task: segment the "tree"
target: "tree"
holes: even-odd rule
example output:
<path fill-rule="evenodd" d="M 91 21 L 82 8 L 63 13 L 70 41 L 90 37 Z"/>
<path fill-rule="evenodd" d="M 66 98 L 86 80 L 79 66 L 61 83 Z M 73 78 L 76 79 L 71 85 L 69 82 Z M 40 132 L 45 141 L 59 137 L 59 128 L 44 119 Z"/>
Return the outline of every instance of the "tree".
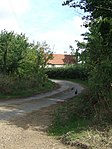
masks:
<path fill-rule="evenodd" d="M 41 44 L 40 44 L 38 41 L 36 45 L 34 45 L 34 49 L 36 50 L 36 65 L 35 70 L 38 77 L 38 82 L 44 82 L 45 81 L 47 77 L 45 73 L 45 69 L 47 65 L 47 62 L 51 59 L 53 58 L 52 52 L 51 52 L 50 48 L 46 42 L 45 42 Z"/>
<path fill-rule="evenodd" d="M 78 64 L 80 60 L 79 61 L 80 52 L 79 54 L 79 49 L 76 49 L 76 50 L 70 45 L 69 47 L 71 51 L 71 53 L 74 57 L 76 65 L 77 64 Z"/>
<path fill-rule="evenodd" d="M 1 31 L 0 36 L 0 72 L 4 74 L 11 74 L 18 73 L 18 70 L 20 66 L 23 62 L 23 60 L 26 54 L 26 52 L 29 47 L 28 39 L 24 36 L 26 35 L 20 34 L 21 35 L 16 34 L 13 32 L 7 32 L 6 30 L 2 30 L 4 31 Z"/>
<path fill-rule="evenodd" d="M 88 59 L 86 59 L 86 64 L 87 66 L 90 70 L 90 75 L 89 80 L 91 89 L 94 90 L 94 96 L 95 94 L 97 98 L 101 98 L 101 99 L 105 98 L 109 98 L 108 97 L 111 92 L 112 71 L 112 59 L 111 61 L 112 55 L 112 44 L 108 41 L 110 40 L 110 36 L 108 34 L 108 38 L 104 43 L 104 39 L 99 31 L 99 24 L 97 23 L 93 23 L 90 28 L 90 32 L 87 36 L 88 40 L 86 51 L 88 54 Z"/>
<path fill-rule="evenodd" d="M 90 14 L 83 17 L 85 20 L 84 26 L 89 28 L 89 32 L 84 35 L 86 40 L 87 40 L 87 45 L 85 50 L 86 54 L 86 59 L 85 63 L 88 68 L 90 71 L 90 75 L 89 80 L 91 87 L 92 91 L 93 91 L 96 98 L 99 99 L 108 99 L 108 98 L 111 93 L 111 89 L 112 89 L 111 85 L 112 79 L 112 41 L 111 43 L 112 37 L 112 1 L 110 0 L 79 0 L 81 1 L 73 0 L 68 0 L 64 2 L 63 5 L 67 5 L 74 8 L 78 8 L 77 7 L 89 13 Z"/>
<path fill-rule="evenodd" d="M 17 93 L 26 90 L 34 89 L 40 86 L 44 86 L 48 80 L 48 78 L 45 72 L 45 68 L 47 64 L 48 60 L 52 58 L 52 54 L 50 50 L 50 48 L 46 43 L 42 43 L 42 44 L 38 42 L 35 44 L 36 43 L 31 43 L 29 42 L 27 37 L 23 34 L 15 34 L 13 31 L 9 32 L 5 30 L 2 30 L 0 34 L 0 93 L 7 94 L 13 93 L 15 94 L 17 90 Z"/>
<path fill-rule="evenodd" d="M 36 44 L 34 43 L 29 43 L 28 38 L 26 38 L 24 34 L 15 34 L 13 31 L 9 32 L 5 30 L 2 30 L 0 34 L 0 73 L 4 75 L 12 75 L 18 77 L 19 77 L 19 79 L 25 78 L 23 79 L 29 78 L 29 79 L 33 78 L 35 79 L 33 80 L 38 82 L 38 85 L 40 85 L 46 81 L 47 81 L 47 77 L 45 73 L 45 68 L 47 64 L 48 60 L 52 58 L 52 52 L 50 51 L 50 47 L 45 43 L 47 42 L 42 43 L 42 44 L 38 42 Z"/>
<path fill-rule="evenodd" d="M 86 52 L 85 53 L 86 43 L 85 42 L 80 42 L 76 40 L 75 41 L 77 45 L 77 49 L 75 50 L 71 45 L 69 47 L 71 49 L 71 54 L 74 55 L 74 59 L 75 59 L 77 65 L 78 63 L 84 64 L 85 63 L 85 59 L 86 59 Z M 81 50 L 81 51 L 80 50 Z M 79 52 L 80 51 L 80 52 Z"/>
<path fill-rule="evenodd" d="M 100 16 L 102 16 L 102 18 L 108 17 L 111 18 L 112 14 L 112 1 L 110 0 L 67 0 L 61 5 L 67 5 L 74 8 L 78 8 L 77 7 L 83 10 L 85 11 L 83 12 L 89 12 L 90 14 L 86 17 L 83 18 L 95 19 L 99 17 Z"/>

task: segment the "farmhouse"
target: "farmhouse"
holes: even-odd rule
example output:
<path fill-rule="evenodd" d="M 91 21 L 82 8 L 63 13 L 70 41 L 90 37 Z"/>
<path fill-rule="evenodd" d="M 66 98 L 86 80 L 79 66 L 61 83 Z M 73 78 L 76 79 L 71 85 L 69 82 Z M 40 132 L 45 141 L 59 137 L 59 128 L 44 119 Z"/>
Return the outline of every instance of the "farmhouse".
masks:
<path fill-rule="evenodd" d="M 73 55 L 61 54 L 53 54 L 53 59 L 48 61 L 48 66 L 51 67 L 61 67 L 67 65 L 74 64 L 75 62 L 74 56 Z"/>

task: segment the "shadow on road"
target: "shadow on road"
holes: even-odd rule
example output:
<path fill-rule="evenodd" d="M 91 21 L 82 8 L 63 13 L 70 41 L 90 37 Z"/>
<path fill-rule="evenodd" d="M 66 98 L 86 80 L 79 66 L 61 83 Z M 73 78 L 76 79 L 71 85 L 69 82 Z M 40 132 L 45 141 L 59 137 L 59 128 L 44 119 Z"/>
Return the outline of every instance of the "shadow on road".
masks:
<path fill-rule="evenodd" d="M 44 131 L 44 133 L 51 124 L 52 119 L 52 115 L 54 111 L 57 106 L 55 105 L 51 105 L 53 106 L 50 106 L 46 108 L 42 108 L 42 109 L 38 111 L 34 111 L 31 113 L 29 113 L 23 116 L 10 119 L 9 121 L 8 119 L 8 124 L 11 125 L 17 125 L 15 126 L 20 127 L 26 130 L 26 129 L 30 129 L 36 131 Z"/>

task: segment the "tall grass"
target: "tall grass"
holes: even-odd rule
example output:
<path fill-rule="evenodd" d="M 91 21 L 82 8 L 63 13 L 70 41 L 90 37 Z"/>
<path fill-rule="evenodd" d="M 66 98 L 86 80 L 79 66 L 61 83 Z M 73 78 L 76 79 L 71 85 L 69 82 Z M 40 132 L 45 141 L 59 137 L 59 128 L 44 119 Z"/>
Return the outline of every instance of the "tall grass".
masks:
<path fill-rule="evenodd" d="M 2 75 L 0 75 L 0 98 L 6 98 L 21 97 L 30 96 L 34 94 L 39 93 L 42 91 L 43 91 L 43 92 L 51 89 L 55 87 L 55 84 L 49 80 L 47 79 L 42 83 L 40 84 L 38 81 L 37 77 L 32 75 L 28 75 L 24 77 L 20 78 L 16 76 Z"/>
<path fill-rule="evenodd" d="M 72 99 L 62 103 L 57 104 L 57 109 L 55 109 L 53 116 L 52 127 L 50 126 L 49 130 L 49 134 L 52 135 L 59 137 L 60 141 L 65 144 L 75 146 L 81 149 L 111 149 L 112 147 L 112 102 L 108 105 L 110 107 L 106 109 L 105 106 L 107 106 L 107 105 L 102 106 L 102 102 L 97 103 L 95 99 L 93 101 L 93 96 L 91 92 L 90 91 L 86 91 L 79 95 L 80 96 L 75 97 Z"/>

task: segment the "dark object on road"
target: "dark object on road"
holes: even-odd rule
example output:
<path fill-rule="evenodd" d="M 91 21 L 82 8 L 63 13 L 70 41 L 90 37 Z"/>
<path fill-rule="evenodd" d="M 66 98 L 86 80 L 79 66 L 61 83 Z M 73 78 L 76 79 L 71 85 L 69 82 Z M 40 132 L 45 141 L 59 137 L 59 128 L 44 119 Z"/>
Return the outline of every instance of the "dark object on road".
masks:
<path fill-rule="evenodd" d="M 71 90 L 74 90 L 74 87 L 72 87 Z"/>
<path fill-rule="evenodd" d="M 77 88 L 75 91 L 75 95 L 79 94 L 78 93 Z"/>

